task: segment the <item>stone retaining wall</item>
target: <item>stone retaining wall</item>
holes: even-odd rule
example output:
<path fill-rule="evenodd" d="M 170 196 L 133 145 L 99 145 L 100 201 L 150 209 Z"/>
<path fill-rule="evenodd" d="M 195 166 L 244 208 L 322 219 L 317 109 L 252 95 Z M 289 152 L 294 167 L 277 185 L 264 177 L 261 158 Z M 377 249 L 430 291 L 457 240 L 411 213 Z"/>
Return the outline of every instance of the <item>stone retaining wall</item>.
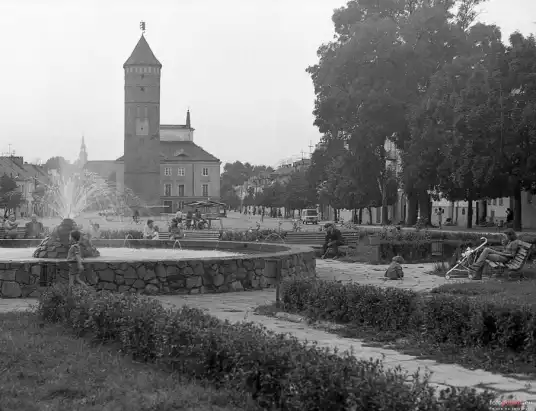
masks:
<path fill-rule="evenodd" d="M 213 292 L 223 292 L 265 288 L 276 285 L 277 261 L 281 261 L 282 269 L 281 274 L 282 278 L 297 276 L 312 277 L 316 275 L 316 262 L 314 252 L 310 248 L 254 243 L 226 243 L 219 248 L 226 251 L 261 251 L 262 253 L 236 257 L 210 258 L 201 260 L 192 258 L 173 261 L 102 261 L 102 258 L 92 258 L 85 261 L 84 280 L 96 288 L 121 292 L 133 292 L 153 295 L 160 294 L 189 294 Z M 21 262 L 4 262 L 0 260 L 0 296 L 4 298 L 37 297 L 46 286 L 46 282 L 68 282 L 68 264 L 62 260 L 29 259 Z M 214 249 L 214 245 L 209 241 L 190 241 L 184 243 L 185 248 Z M 156 241 L 132 240 L 131 247 L 144 248 L 157 245 Z M 98 247 L 108 246 L 117 247 L 123 240 L 105 240 L 95 242 Z M 167 247 L 167 242 L 162 241 L 161 247 Z"/>

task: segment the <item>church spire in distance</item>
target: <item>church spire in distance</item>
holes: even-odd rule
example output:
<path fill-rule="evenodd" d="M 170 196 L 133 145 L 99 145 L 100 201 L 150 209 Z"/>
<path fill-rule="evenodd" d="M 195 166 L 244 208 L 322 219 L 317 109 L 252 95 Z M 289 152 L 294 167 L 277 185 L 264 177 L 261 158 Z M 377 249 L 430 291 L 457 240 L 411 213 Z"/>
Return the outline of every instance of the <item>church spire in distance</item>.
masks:
<path fill-rule="evenodd" d="M 88 159 L 87 149 L 86 147 L 84 135 L 82 137 L 80 151 L 78 160 L 78 164 L 82 167 L 87 163 Z"/>

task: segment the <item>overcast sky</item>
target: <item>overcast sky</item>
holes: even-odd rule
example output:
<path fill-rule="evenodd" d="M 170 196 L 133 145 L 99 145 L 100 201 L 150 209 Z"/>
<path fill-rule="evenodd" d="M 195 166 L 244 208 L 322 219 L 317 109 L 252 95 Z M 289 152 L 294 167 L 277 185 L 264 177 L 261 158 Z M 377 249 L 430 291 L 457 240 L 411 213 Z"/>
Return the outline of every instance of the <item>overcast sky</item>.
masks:
<path fill-rule="evenodd" d="M 305 72 L 307 66 L 315 63 L 317 46 L 332 39 L 331 11 L 347 2 L 340 0 L 144 0 L 0 0 L 3 39 L 0 43 L 2 92 L 0 102 L 0 151 L 5 152 L 9 146 L 28 161 L 45 160 L 57 154 L 75 160 L 79 151 L 81 136 L 85 135 L 90 160 L 114 159 L 123 154 L 124 84 L 123 64 L 138 41 L 140 20 L 147 21 L 146 39 L 163 66 L 161 88 L 161 124 L 184 124 L 186 111 L 190 106 L 195 142 L 225 162 L 237 160 L 273 165 L 283 159 L 309 152 L 308 144 L 318 142 L 320 135 L 313 125 L 314 94 L 311 80 Z M 500 25 L 505 37 L 517 29 L 526 34 L 536 30 L 536 0 L 490 0 L 484 7 L 480 20 Z"/>

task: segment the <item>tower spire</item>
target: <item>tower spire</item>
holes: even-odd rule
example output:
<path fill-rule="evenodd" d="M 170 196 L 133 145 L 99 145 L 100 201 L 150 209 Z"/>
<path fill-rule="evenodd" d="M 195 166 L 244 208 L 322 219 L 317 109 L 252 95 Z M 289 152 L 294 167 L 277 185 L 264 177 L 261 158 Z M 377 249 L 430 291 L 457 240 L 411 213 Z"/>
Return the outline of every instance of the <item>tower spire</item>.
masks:
<path fill-rule="evenodd" d="M 191 127 L 191 120 L 190 115 L 190 111 L 188 108 L 187 112 L 186 121 L 186 127 L 190 129 Z"/>
<path fill-rule="evenodd" d="M 83 134 L 81 144 L 78 161 L 78 164 L 82 167 L 87 163 L 88 159 L 87 148 L 86 149 L 85 138 Z"/>

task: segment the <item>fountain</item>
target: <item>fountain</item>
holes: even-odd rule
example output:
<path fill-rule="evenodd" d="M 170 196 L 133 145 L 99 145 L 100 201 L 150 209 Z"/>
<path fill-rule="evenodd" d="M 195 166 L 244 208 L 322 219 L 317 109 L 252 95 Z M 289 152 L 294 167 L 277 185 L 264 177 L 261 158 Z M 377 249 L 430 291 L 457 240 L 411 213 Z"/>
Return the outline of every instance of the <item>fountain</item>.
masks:
<path fill-rule="evenodd" d="M 98 289 L 149 294 L 224 292 L 248 289 L 258 289 L 276 285 L 277 278 L 289 276 L 315 276 L 315 253 L 311 248 L 284 244 L 232 241 L 183 239 L 178 240 L 157 240 L 137 239 L 127 236 L 123 239 L 92 239 L 83 232 L 81 243 L 84 271 L 81 279 Z M 72 230 L 82 226 L 75 222 L 75 218 L 82 218 L 85 210 L 96 204 L 113 204 L 117 199 L 117 193 L 96 177 L 87 174 L 63 180 L 47 192 L 46 202 L 63 220 L 45 240 L 24 239 L 16 240 L 0 240 L 0 298 L 38 296 L 45 287 L 55 283 L 68 281 L 68 265 L 66 259 L 69 246 L 69 235 Z"/>
<path fill-rule="evenodd" d="M 62 259 L 66 258 L 70 245 L 70 235 L 71 231 L 76 230 L 77 226 L 73 219 L 65 218 L 52 232 L 49 236 L 45 238 L 34 252 L 32 257 L 39 258 L 49 258 Z M 81 253 L 83 258 L 100 256 L 99 252 L 90 240 L 89 236 L 81 231 L 80 247 Z"/>

